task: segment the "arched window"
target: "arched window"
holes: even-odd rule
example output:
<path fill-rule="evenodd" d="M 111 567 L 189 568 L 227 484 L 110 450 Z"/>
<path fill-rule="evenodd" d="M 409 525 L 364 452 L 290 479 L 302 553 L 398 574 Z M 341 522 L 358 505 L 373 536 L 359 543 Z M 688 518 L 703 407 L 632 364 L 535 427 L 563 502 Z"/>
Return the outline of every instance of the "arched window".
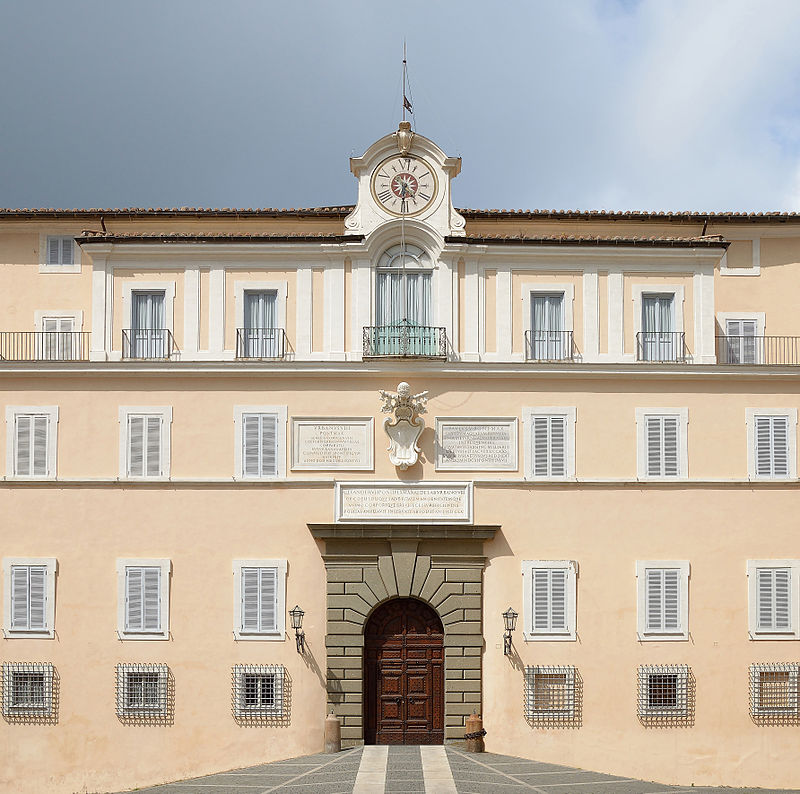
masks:
<path fill-rule="evenodd" d="M 428 326 L 432 325 L 432 298 L 431 294 L 432 268 L 429 256 L 420 247 L 406 243 L 394 245 L 385 250 L 378 260 L 376 278 L 376 300 L 375 325 L 379 327 L 394 327 L 399 325 Z"/>

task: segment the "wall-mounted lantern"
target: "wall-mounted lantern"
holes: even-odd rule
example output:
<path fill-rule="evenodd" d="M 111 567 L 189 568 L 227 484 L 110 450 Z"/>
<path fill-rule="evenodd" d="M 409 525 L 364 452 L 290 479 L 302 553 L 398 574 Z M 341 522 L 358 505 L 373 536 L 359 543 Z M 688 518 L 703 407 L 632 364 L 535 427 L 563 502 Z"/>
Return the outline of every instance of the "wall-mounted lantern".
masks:
<path fill-rule="evenodd" d="M 292 627 L 295 631 L 297 650 L 301 655 L 304 651 L 305 645 L 305 634 L 302 628 L 302 624 L 304 615 L 304 611 L 297 604 L 289 613 L 291 617 L 291 623 Z"/>
<path fill-rule="evenodd" d="M 510 606 L 502 615 L 504 622 L 505 631 L 504 636 L 504 655 L 511 655 L 512 649 L 512 634 L 515 629 L 518 615 Z"/>

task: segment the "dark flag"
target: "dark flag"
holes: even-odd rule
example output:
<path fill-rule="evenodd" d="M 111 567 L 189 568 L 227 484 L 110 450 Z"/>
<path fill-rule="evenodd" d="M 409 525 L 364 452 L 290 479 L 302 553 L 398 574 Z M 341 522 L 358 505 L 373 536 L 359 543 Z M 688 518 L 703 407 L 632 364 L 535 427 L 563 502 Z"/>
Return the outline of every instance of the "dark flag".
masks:
<path fill-rule="evenodd" d="M 404 109 L 411 113 L 413 113 L 412 106 L 410 102 L 406 96 L 404 94 L 403 99 L 403 105 Z"/>

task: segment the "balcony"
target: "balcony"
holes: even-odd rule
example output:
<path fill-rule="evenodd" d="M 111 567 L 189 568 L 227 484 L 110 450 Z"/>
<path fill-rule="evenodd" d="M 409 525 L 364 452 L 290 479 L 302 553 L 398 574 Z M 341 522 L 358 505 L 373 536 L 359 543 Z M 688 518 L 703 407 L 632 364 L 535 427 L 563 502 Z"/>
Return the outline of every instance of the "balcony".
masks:
<path fill-rule="evenodd" d="M 640 362 L 667 363 L 686 363 L 688 359 L 688 352 L 685 341 L 685 332 L 637 332 L 636 337 L 636 360 Z"/>
<path fill-rule="evenodd" d="M 30 332 L 10 331 L 0 333 L 0 360 L 12 362 L 37 361 L 88 361 L 89 332 L 58 331 L 50 332 Z"/>
<path fill-rule="evenodd" d="M 718 364 L 741 365 L 800 365 L 800 337 L 796 336 L 716 336 Z"/>
<path fill-rule="evenodd" d="M 169 360 L 177 350 L 172 333 L 166 329 L 123 329 L 122 334 L 122 359 L 153 360 Z"/>
<path fill-rule="evenodd" d="M 573 331 L 544 331 L 533 330 L 525 332 L 525 361 L 552 362 L 572 362 L 575 357 Z"/>
<path fill-rule="evenodd" d="M 236 359 L 284 359 L 286 351 L 286 335 L 284 329 L 278 328 L 238 328 L 236 332 Z"/>
<path fill-rule="evenodd" d="M 415 325 L 406 321 L 394 325 L 368 326 L 363 328 L 363 358 L 404 358 L 447 359 L 447 337 L 445 328 Z"/>

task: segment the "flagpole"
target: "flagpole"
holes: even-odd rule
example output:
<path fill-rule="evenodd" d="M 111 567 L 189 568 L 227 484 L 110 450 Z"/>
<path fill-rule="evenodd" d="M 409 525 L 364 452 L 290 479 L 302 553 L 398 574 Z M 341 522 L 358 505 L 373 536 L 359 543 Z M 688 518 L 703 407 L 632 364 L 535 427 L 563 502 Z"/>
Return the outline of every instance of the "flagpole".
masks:
<path fill-rule="evenodd" d="M 403 320 L 407 322 L 407 288 L 406 265 L 406 250 L 404 230 L 405 213 L 401 211 L 401 257 L 402 266 L 401 275 L 402 307 Z M 407 75 L 406 42 L 404 38 L 403 42 L 402 81 L 402 120 L 406 121 L 406 93 Z M 401 210 L 403 207 L 401 198 Z"/>

